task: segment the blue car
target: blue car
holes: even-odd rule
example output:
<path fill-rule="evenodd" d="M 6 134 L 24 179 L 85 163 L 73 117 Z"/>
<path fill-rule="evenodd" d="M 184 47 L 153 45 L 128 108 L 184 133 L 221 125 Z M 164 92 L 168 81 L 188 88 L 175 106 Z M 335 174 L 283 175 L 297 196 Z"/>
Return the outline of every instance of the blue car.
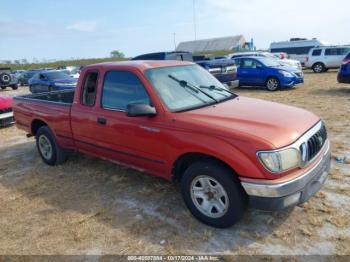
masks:
<path fill-rule="evenodd" d="M 50 70 L 48 71 L 41 71 L 37 73 L 28 81 L 29 85 L 29 88 L 32 93 L 38 93 L 59 90 L 73 89 L 75 88 L 77 83 L 77 79 L 72 78 L 72 77 L 63 71 L 54 70 Z"/>
<path fill-rule="evenodd" d="M 339 70 L 338 75 L 338 81 L 339 83 L 343 83 L 350 84 L 350 52 L 344 59 L 342 64 Z"/>
<path fill-rule="evenodd" d="M 266 89 L 270 91 L 274 91 L 280 88 L 291 88 L 299 84 L 304 82 L 304 77 L 302 71 L 291 67 L 283 66 L 275 60 L 273 59 L 262 57 L 239 57 L 233 59 L 237 67 L 237 77 L 239 81 L 240 86 L 261 86 L 266 87 Z"/>

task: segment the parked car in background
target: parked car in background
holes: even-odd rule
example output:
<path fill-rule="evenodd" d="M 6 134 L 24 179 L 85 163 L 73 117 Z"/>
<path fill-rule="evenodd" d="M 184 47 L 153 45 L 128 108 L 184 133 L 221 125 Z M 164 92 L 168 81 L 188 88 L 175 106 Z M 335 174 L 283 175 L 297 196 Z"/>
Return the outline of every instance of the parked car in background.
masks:
<path fill-rule="evenodd" d="M 4 96 L 0 95 L 0 127 L 4 127 L 12 124 L 16 121 L 14 121 L 12 106 L 13 98 L 8 96 Z"/>
<path fill-rule="evenodd" d="M 42 71 L 34 75 L 29 81 L 29 90 L 33 93 L 47 92 L 50 91 L 59 90 L 74 89 L 77 83 L 77 79 L 72 78 L 72 77 L 63 71 L 61 70 L 52 70 L 48 71 Z"/>
<path fill-rule="evenodd" d="M 348 53 L 348 54 L 344 59 L 338 73 L 338 77 L 337 78 L 339 83 L 345 83 L 350 84 L 350 53 Z"/>
<path fill-rule="evenodd" d="M 193 61 L 192 53 L 184 51 L 173 51 L 169 52 L 160 52 L 144 54 L 134 57 L 130 60 L 169 60 L 188 61 Z"/>
<path fill-rule="evenodd" d="M 305 66 L 312 69 L 315 73 L 321 73 L 326 71 L 331 68 L 339 68 L 341 65 L 344 58 L 350 51 L 350 46 L 324 46 L 320 47 L 312 48 L 309 53 L 307 57 Z"/>
<path fill-rule="evenodd" d="M 278 62 L 279 63 L 284 66 L 293 67 L 298 70 L 302 70 L 302 66 L 300 62 L 296 60 L 290 59 L 281 59 L 275 55 L 271 53 L 267 52 L 242 52 L 238 53 L 234 53 L 229 55 L 228 56 L 229 59 L 233 59 L 239 57 L 256 56 L 260 57 L 264 57 L 274 59 L 276 59 Z"/>
<path fill-rule="evenodd" d="M 210 59 L 204 56 L 197 56 L 193 57 L 191 52 L 177 51 L 171 52 L 162 52 L 145 54 L 135 57 L 131 60 L 168 60 L 189 61 L 193 61 L 207 70 L 213 75 L 221 82 L 227 84 L 228 86 L 233 88 L 238 86 L 238 82 L 236 74 L 237 69 L 233 61 L 228 60 L 227 58 L 221 59 Z"/>
<path fill-rule="evenodd" d="M 270 91 L 274 91 L 280 88 L 291 88 L 299 84 L 304 82 L 303 72 L 294 68 L 290 67 L 283 66 L 278 62 L 274 59 L 264 57 L 256 56 L 250 57 L 242 57 L 234 58 L 235 63 L 238 67 L 237 72 L 237 77 L 241 86 L 263 86 Z"/>
<path fill-rule="evenodd" d="M 0 68 L 0 88 L 3 90 L 7 88 L 7 87 L 11 87 L 14 90 L 18 89 L 18 80 L 16 76 L 12 73 L 10 68 Z"/>
<path fill-rule="evenodd" d="M 326 45 L 326 43 L 315 38 L 311 39 L 301 38 L 292 38 L 288 41 L 274 42 L 270 44 L 269 52 L 274 53 L 282 52 L 287 53 L 291 59 L 293 59 L 297 60 L 303 65 L 305 64 L 306 60 L 306 58 L 311 48 L 315 48 L 314 47 Z"/>
<path fill-rule="evenodd" d="M 305 110 L 280 104 L 236 95 L 226 90 L 218 80 L 194 63 L 174 61 L 127 61 L 123 62 L 90 65 L 83 70 L 76 89 L 15 97 L 13 107 L 17 125 L 30 136 L 35 136 L 38 152 L 45 163 L 52 166 L 63 163 L 66 158 L 66 150 L 81 152 L 122 164 L 181 184 L 181 192 L 185 203 L 194 216 L 205 224 L 221 228 L 229 227 L 241 219 L 248 204 L 257 208 L 271 210 L 280 210 L 305 202 L 320 190 L 328 175 L 330 167 L 330 144 L 324 123 L 319 117 Z"/>
<path fill-rule="evenodd" d="M 234 61 L 226 58 L 219 58 L 221 59 L 204 60 L 200 61 L 196 61 L 197 64 L 201 66 L 209 72 L 219 80 L 220 82 L 225 84 L 231 88 L 234 88 L 239 86 L 239 81 L 237 78 L 237 68 Z"/>
<path fill-rule="evenodd" d="M 19 77 L 18 82 L 19 80 L 19 85 L 22 86 L 27 86 L 29 83 L 28 82 L 30 78 L 31 78 L 37 73 L 43 70 L 35 69 L 34 69 L 32 70 L 28 70 L 21 74 Z"/>

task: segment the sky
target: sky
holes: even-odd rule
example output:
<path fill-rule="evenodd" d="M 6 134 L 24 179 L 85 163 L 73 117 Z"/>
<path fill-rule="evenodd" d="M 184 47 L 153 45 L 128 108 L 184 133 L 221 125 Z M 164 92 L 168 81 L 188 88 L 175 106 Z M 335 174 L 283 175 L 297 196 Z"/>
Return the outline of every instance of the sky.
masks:
<path fill-rule="evenodd" d="M 193 6 L 193 0 L 58 0 L 0 0 L 0 60 L 29 59 L 62 59 L 108 57 L 111 50 L 118 50 L 123 52 L 129 57 L 148 52 L 173 50 L 176 43 L 194 39 Z M 259 48 L 268 48 L 271 42 L 287 40 L 292 37 L 318 38 L 332 44 L 350 44 L 349 28 L 350 24 L 350 0 L 202 0 L 195 0 L 197 40 L 214 37 L 231 36 L 242 34 L 247 40 L 254 39 L 255 45 Z"/>

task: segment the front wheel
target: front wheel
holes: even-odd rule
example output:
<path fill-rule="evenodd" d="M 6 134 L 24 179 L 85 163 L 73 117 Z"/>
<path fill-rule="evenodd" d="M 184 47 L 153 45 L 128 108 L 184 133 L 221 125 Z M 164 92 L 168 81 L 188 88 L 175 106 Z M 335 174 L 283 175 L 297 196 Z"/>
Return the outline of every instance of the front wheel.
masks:
<path fill-rule="evenodd" d="M 12 85 L 11 87 L 13 90 L 17 90 L 18 88 L 18 84 L 14 84 L 16 85 Z"/>
<path fill-rule="evenodd" d="M 45 163 L 52 166 L 60 164 L 66 160 L 66 155 L 63 149 L 57 144 L 54 136 L 52 132 L 48 126 L 44 126 L 40 127 L 36 134 L 36 142 L 37 148 L 41 157 Z"/>
<path fill-rule="evenodd" d="M 278 79 L 274 77 L 269 77 L 271 78 L 268 78 L 265 85 L 267 89 L 267 90 L 271 91 L 275 91 L 280 88 L 280 83 Z"/>
<path fill-rule="evenodd" d="M 322 63 L 315 63 L 312 67 L 313 71 L 316 73 L 320 73 L 325 72 L 326 68 L 324 64 Z"/>
<path fill-rule="evenodd" d="M 241 219 L 244 213 L 247 202 L 247 196 L 231 170 L 222 164 L 218 162 L 210 160 L 204 161 L 204 160 L 192 164 L 185 172 L 182 179 L 181 186 L 182 195 L 187 206 L 193 215 L 202 222 L 208 225 L 219 228 L 226 228 L 231 226 Z"/>

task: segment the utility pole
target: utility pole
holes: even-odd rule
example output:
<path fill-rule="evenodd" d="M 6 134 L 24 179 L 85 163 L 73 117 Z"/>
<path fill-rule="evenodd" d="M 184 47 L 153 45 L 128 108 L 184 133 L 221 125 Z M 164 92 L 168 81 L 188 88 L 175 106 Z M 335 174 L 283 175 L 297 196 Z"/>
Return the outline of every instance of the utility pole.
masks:
<path fill-rule="evenodd" d="M 194 40 L 198 39 L 197 38 L 197 34 L 196 23 L 196 11 L 195 0 L 193 0 L 193 18 L 194 34 Z"/>
<path fill-rule="evenodd" d="M 174 52 L 176 49 L 176 34 L 174 31 L 173 36 L 174 48 Z"/>

